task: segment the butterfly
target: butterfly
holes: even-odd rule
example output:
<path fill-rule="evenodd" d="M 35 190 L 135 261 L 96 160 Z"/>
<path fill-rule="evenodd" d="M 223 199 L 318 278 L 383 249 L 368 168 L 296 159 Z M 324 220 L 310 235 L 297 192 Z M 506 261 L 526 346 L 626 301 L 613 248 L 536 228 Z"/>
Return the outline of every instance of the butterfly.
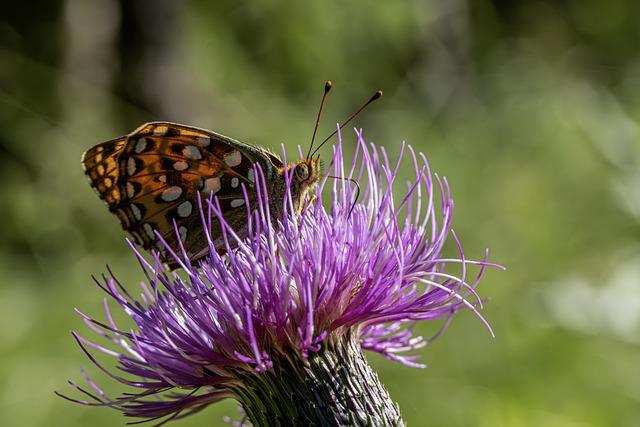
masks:
<path fill-rule="evenodd" d="M 285 191 L 285 172 L 292 172 L 290 191 L 294 210 L 300 212 L 308 195 L 315 189 L 322 175 L 320 158 L 312 156 L 337 130 L 311 152 L 322 108 L 331 84 L 330 80 L 326 85 L 307 157 L 286 165 L 276 154 L 252 144 L 244 143 L 212 131 L 175 123 L 158 121 L 144 124 L 129 134 L 94 146 L 82 155 L 82 165 L 91 185 L 135 242 L 148 251 L 156 250 L 163 262 L 173 269 L 179 266 L 166 249 L 165 243 L 176 253 L 180 253 L 183 246 L 190 261 L 194 262 L 208 255 L 209 245 L 202 226 L 198 202 L 198 192 L 206 199 L 212 195 L 217 198 L 225 220 L 238 236 L 245 237 L 247 233 L 247 200 L 251 206 L 257 204 L 255 165 L 259 165 L 264 176 L 273 219 L 280 218 Z M 214 217 L 210 231 L 215 249 L 223 253 L 225 246 L 219 222 Z M 379 91 L 339 127 L 344 126 L 370 103 L 381 96 L 383 92 Z M 243 186 L 248 194 L 245 200 Z"/>
<path fill-rule="evenodd" d="M 190 260 L 195 261 L 206 255 L 209 248 L 201 224 L 197 198 L 198 191 L 205 196 L 214 195 L 218 200 L 226 222 L 241 235 L 247 219 L 246 201 L 241 187 L 243 183 L 247 191 L 249 203 L 256 202 L 254 165 L 259 164 L 264 175 L 270 202 L 276 209 L 281 206 L 285 189 L 284 171 L 293 168 L 291 193 L 294 209 L 301 211 L 302 202 L 319 181 L 321 174 L 320 157 L 303 159 L 287 166 L 274 154 L 257 146 L 244 143 L 211 131 L 169 122 L 151 122 L 143 125 L 128 135 L 96 145 L 83 155 L 82 163 L 92 186 L 136 243 L 148 250 L 155 249 L 162 255 L 163 260 L 171 265 L 162 242 L 155 233 L 156 229 L 171 248 L 179 253 L 179 237 Z M 215 224 L 211 236 L 220 237 L 219 224 Z M 174 220 L 179 234 L 175 234 Z M 220 240 L 217 245 L 224 246 Z"/>

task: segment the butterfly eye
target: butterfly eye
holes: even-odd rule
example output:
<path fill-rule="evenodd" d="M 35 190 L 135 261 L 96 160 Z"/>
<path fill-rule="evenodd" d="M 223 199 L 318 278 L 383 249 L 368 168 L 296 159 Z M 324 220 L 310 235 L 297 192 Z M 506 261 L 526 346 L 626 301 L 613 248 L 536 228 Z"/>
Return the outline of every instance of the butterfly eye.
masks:
<path fill-rule="evenodd" d="M 300 180 L 304 180 L 308 179 L 309 175 L 309 170 L 307 164 L 303 163 L 296 165 L 295 170 L 296 177 Z"/>

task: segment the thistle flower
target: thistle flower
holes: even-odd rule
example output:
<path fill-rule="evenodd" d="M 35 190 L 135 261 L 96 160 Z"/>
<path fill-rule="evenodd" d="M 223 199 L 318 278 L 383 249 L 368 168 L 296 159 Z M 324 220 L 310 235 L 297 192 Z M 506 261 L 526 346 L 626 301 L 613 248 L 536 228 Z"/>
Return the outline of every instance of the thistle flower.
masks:
<path fill-rule="evenodd" d="M 426 157 L 403 145 L 397 164 L 391 164 L 384 149 L 365 142 L 361 132 L 357 132 L 358 142 L 353 162 L 345 166 L 341 144 L 336 145 L 327 176 L 320 185 L 316 201 L 311 201 L 301 215 L 292 213 L 290 197 L 285 196 L 283 217 L 277 221 L 271 220 L 268 194 L 259 191 L 259 203 L 249 213 L 249 236 L 241 240 L 226 222 L 216 200 L 201 199 L 200 208 L 205 234 L 213 216 L 220 219 L 228 250 L 224 256 L 215 251 L 195 265 L 183 254 L 173 254 L 184 273 L 167 273 L 156 256 L 149 262 L 132 246 L 146 277 L 140 296 L 135 299 L 111 272 L 96 282 L 136 324 L 130 332 L 117 326 L 105 299 L 106 323 L 79 312 L 88 326 L 111 343 L 108 348 L 72 333 L 84 352 L 104 373 L 136 391 L 109 398 L 83 371 L 89 389 L 71 383 L 90 400 L 66 398 L 86 405 L 107 406 L 122 411 L 126 416 L 165 421 L 185 417 L 225 398 L 237 399 L 253 425 L 404 425 L 398 408 L 365 359 L 364 349 L 411 367 L 422 367 L 409 352 L 424 346 L 430 341 L 412 334 L 417 321 L 441 319 L 445 328 L 455 312 L 468 307 L 490 328 L 479 312 L 483 303 L 475 291 L 486 266 L 500 267 L 487 261 L 468 261 L 451 226 L 453 205 L 447 180 L 431 173 Z M 116 357 L 118 368 L 132 378 L 115 375 L 96 360 L 90 350 Z M 399 172 L 406 156 L 414 175 L 403 193 L 397 193 Z M 441 251 L 450 236 L 458 249 L 458 258 L 445 258 Z M 361 183 L 363 195 L 358 202 L 351 180 Z M 264 189 L 264 177 L 257 170 L 256 187 Z M 478 272 L 469 279 L 467 267 L 476 265 Z M 323 188 L 331 197 L 323 202 Z M 329 173 L 340 178 L 328 182 Z M 460 274 L 449 273 L 451 266 Z"/>

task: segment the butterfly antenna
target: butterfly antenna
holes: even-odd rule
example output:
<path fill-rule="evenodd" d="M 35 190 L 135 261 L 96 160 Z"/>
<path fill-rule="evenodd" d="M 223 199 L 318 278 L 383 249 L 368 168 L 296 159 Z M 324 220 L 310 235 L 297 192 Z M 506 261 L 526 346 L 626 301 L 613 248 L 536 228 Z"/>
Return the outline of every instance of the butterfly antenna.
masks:
<path fill-rule="evenodd" d="M 354 184 L 355 184 L 356 188 L 356 196 L 349 210 L 348 216 L 349 218 L 359 198 L 360 194 L 360 186 L 358 182 L 353 178 L 347 177 L 342 177 L 329 175 L 328 178 L 340 180 L 345 180 L 349 181 Z"/>
<path fill-rule="evenodd" d="M 320 119 L 323 109 L 328 92 L 332 89 L 332 83 L 329 79 L 325 84 L 324 91 L 315 123 L 313 134 L 306 158 L 308 160 L 313 146 L 317 131 Z"/>
<path fill-rule="evenodd" d="M 384 94 L 380 89 L 364 104 L 347 118 L 342 124 L 340 124 L 338 129 L 337 129 L 320 143 L 316 148 L 311 155 L 312 156 L 329 140 L 340 130 L 345 126 L 361 112 L 370 104 L 380 98 Z"/>

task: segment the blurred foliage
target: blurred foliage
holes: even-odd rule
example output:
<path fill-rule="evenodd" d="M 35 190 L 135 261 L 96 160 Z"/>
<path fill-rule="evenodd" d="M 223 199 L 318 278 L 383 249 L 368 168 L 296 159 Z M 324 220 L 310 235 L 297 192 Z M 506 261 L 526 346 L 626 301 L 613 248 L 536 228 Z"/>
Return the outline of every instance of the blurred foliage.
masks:
<path fill-rule="evenodd" d="M 307 145 L 324 80 L 335 81 L 320 133 L 329 133 L 338 121 L 378 88 L 385 89 L 385 98 L 356 120 L 369 138 L 396 154 L 403 139 L 427 154 L 434 170 L 448 177 L 456 202 L 455 225 L 469 257 L 481 258 L 485 246 L 491 247 L 491 259 L 507 265 L 507 273 L 489 272 L 479 291 L 491 298 L 484 312 L 498 335 L 493 340 L 470 312 L 459 315 L 445 335 L 421 353 L 429 369 L 417 371 L 371 357 L 410 426 L 640 426 L 640 246 L 640 25 L 640 3 L 629 0 L 498 1 L 480 0 L 381 2 L 364 1 L 259 2 L 215 1 L 44 0 L 3 5 L 0 20 L 0 188 L 2 235 L 0 242 L 0 391 L 0 425 L 122 425 L 126 420 L 113 411 L 74 406 L 54 396 L 53 389 L 68 391 L 66 380 L 82 381 L 77 367 L 84 366 L 111 392 L 120 390 L 97 372 L 74 344 L 68 330 L 86 331 L 73 306 L 99 316 L 103 297 L 90 280 L 110 263 L 123 281 L 135 287 L 141 278 L 118 225 L 89 188 L 78 163 L 81 153 L 94 144 L 128 132 L 146 120 L 159 119 L 188 123 L 273 148 L 285 144 L 292 155 L 297 144 Z M 174 425 L 221 425 L 223 414 L 235 415 L 234 402 L 227 402 Z M 439 325 L 426 325 L 419 331 L 428 335 Z"/>

